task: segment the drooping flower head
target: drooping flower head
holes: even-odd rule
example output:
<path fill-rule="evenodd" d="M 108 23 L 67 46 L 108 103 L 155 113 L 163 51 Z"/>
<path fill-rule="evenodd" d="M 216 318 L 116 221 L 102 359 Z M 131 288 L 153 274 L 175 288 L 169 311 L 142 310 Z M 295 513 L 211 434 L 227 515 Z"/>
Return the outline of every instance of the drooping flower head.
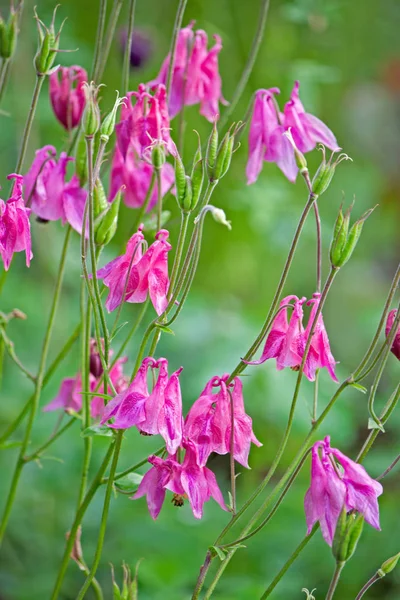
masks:
<path fill-rule="evenodd" d="M 106 303 L 107 310 L 111 312 L 124 301 L 134 303 L 141 303 L 145 301 L 148 294 L 156 311 L 160 316 L 168 304 L 167 295 L 169 285 L 168 268 L 168 253 L 171 249 L 171 245 L 167 241 L 169 234 L 167 230 L 160 230 L 156 235 L 156 239 L 143 255 L 141 249 L 143 240 L 142 227 L 140 227 L 137 233 L 129 240 L 125 254 L 115 259 L 97 272 L 98 276 L 110 290 Z M 125 298 L 122 296 L 126 286 Z"/>
<path fill-rule="evenodd" d="M 125 429 L 136 426 L 141 433 L 152 435 L 160 434 L 164 438 L 168 453 L 174 454 L 182 442 L 182 403 L 179 379 L 182 368 L 176 371 L 169 377 L 168 372 L 168 361 L 164 358 L 157 360 L 149 357 L 144 359 L 140 368 L 134 379 L 127 389 L 107 404 L 101 423 L 107 423 L 110 419 L 114 421 L 107 426 L 116 429 Z M 151 392 L 149 392 L 147 379 L 149 369 L 159 369 L 158 378 Z"/>
<path fill-rule="evenodd" d="M 11 195 L 11 197 L 5 202 L 0 198 L 0 254 L 3 261 L 6 272 L 10 265 L 14 252 L 25 251 L 26 259 L 26 264 L 29 268 L 32 256 L 31 247 L 31 235 L 29 219 L 30 209 L 26 207 L 22 194 L 22 188 L 23 176 L 16 174 L 10 174 L 7 179 L 15 179 Z"/>
<path fill-rule="evenodd" d="M 400 325 L 399 323 L 391 348 L 391 352 L 395 355 L 398 360 L 400 360 Z M 397 309 L 393 309 L 393 310 L 389 312 L 387 319 L 385 331 L 386 337 L 388 337 L 397 315 Z"/>
<path fill-rule="evenodd" d="M 49 76 L 49 88 L 50 100 L 55 114 L 60 123 L 68 130 L 75 128 L 79 123 L 82 116 L 86 101 L 83 85 L 87 80 L 87 73 L 81 66 L 72 66 L 70 67 L 60 67 Z"/>
<path fill-rule="evenodd" d="M 316 442 L 312 449 L 311 478 L 311 485 L 306 494 L 304 503 L 307 523 L 307 530 L 309 534 L 315 523 L 319 521 L 324 539 L 331 547 L 340 512 L 344 506 L 347 511 L 354 510 L 363 515 L 366 521 L 376 529 L 380 530 L 378 498 L 382 493 L 383 489 L 380 483 L 370 477 L 364 467 L 348 458 L 338 450 L 330 447 L 330 437 L 328 436 L 322 441 Z"/>
<path fill-rule="evenodd" d="M 163 459 L 151 455 L 148 460 L 153 466 L 144 476 L 133 499 L 137 499 L 146 495 L 149 511 L 153 519 L 157 518 L 162 507 L 167 489 L 173 493 L 173 503 L 177 506 L 182 506 L 185 498 L 188 498 L 194 515 L 199 520 L 202 516 L 204 503 L 212 498 L 220 505 L 223 510 L 227 510 L 223 497 L 213 472 L 206 467 L 199 467 L 196 461 L 196 454 L 191 444 L 187 443 L 184 461 L 181 465 L 173 455 Z"/>
<path fill-rule="evenodd" d="M 88 192 L 80 187 L 77 175 L 73 176 L 70 181 L 66 183 L 66 172 L 68 162 L 74 160 L 63 151 L 57 161 L 56 157 L 57 153 L 53 146 L 45 146 L 37 151 L 35 158 L 28 172 L 23 178 L 26 202 L 31 206 L 32 212 L 45 221 L 61 220 L 63 224 L 67 222 L 81 234 L 85 203 Z"/>
<path fill-rule="evenodd" d="M 222 48 L 221 37 L 214 35 L 215 45 L 208 51 L 208 38 L 206 32 L 202 30 L 193 31 L 194 21 L 179 31 L 174 61 L 169 109 L 171 118 L 180 112 L 184 105 L 200 104 L 200 112 L 211 123 L 219 112 L 219 102 L 227 104 L 222 95 L 222 84 L 218 64 L 218 55 Z M 166 86 L 170 61 L 170 54 L 168 54 L 157 77 L 148 85 L 165 84 Z"/>
<path fill-rule="evenodd" d="M 234 458 L 245 467 L 249 469 L 248 458 L 251 442 L 258 446 L 262 445 L 255 436 L 252 430 L 252 419 L 245 413 L 241 380 L 237 376 L 231 383 L 227 384 L 229 374 L 224 374 L 221 378 L 217 376 L 212 378 L 207 384 L 200 396 L 192 406 L 185 420 L 184 431 L 185 440 L 190 440 L 193 444 L 199 466 L 205 466 L 209 456 L 213 452 L 223 455 L 229 453 L 231 449 L 232 420 L 231 409 L 231 396 L 233 401 L 234 417 Z"/>
<path fill-rule="evenodd" d="M 277 369 L 281 370 L 288 367 L 298 371 L 302 363 L 306 345 L 319 304 L 321 294 L 315 293 L 312 299 L 306 303 L 312 307 L 306 330 L 303 325 L 303 306 L 306 301 L 305 297 L 300 299 L 294 295 L 285 297 L 280 304 L 280 310 L 275 318 L 270 332 L 267 337 L 261 357 L 257 360 L 249 362 L 246 364 L 259 365 L 272 358 L 276 358 Z M 318 318 L 304 366 L 304 375 L 311 381 L 315 381 L 316 369 L 327 368 L 332 379 L 336 382 L 335 368 L 336 362 L 332 354 L 327 333 L 324 325 L 322 313 Z M 289 321 L 287 312 L 289 308 L 293 308 Z"/>
<path fill-rule="evenodd" d="M 333 151 L 339 150 L 336 138 L 328 127 L 316 117 L 306 112 L 299 98 L 299 82 L 296 81 L 289 100 L 286 104 L 282 114 L 274 101 L 274 95 L 279 93 L 279 88 L 263 89 L 256 91 L 249 135 L 249 157 L 246 171 L 248 184 L 254 183 L 258 177 L 262 167 L 262 161 L 275 162 L 289 180 L 294 182 L 297 176 L 298 168 L 295 160 L 294 149 L 288 138 L 284 134 L 289 128 L 296 147 L 303 153 L 309 152 L 316 147 L 317 143 L 322 143 Z"/>

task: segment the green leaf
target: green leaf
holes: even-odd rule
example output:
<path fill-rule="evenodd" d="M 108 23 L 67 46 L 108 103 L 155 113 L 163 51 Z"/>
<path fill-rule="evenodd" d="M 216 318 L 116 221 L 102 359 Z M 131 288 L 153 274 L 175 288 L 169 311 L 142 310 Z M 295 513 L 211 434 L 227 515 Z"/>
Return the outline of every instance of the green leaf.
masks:
<path fill-rule="evenodd" d="M 94 396 L 104 398 L 108 400 L 112 400 L 113 398 L 114 397 L 106 394 L 100 393 L 93 391 L 90 392 L 78 392 L 82 395 Z"/>
<path fill-rule="evenodd" d="M 142 482 L 143 476 L 137 473 L 133 472 L 119 479 L 114 481 L 114 485 L 119 489 L 123 491 L 128 491 L 137 486 Z"/>
<path fill-rule="evenodd" d="M 377 423 L 371 418 L 369 418 L 368 421 L 368 430 L 377 429 L 383 432 L 384 433 L 385 431 L 382 425 L 378 423 Z"/>
<path fill-rule="evenodd" d="M 89 427 L 82 431 L 81 436 L 84 437 L 96 436 L 107 437 L 111 437 L 115 434 L 114 433 L 112 429 L 105 425 L 96 425 Z"/>
<path fill-rule="evenodd" d="M 221 561 L 225 560 L 226 556 L 225 552 L 219 547 L 217 546 L 210 546 L 209 549 L 211 552 L 213 556 L 217 556 L 219 557 Z"/>
<path fill-rule="evenodd" d="M 168 327 L 167 327 L 163 325 L 157 324 L 157 326 L 162 332 L 170 334 L 175 335 L 174 331 Z"/>
<path fill-rule="evenodd" d="M 355 382 L 354 382 L 350 384 L 350 385 L 364 394 L 367 392 L 367 388 L 363 386 L 362 385 Z"/>

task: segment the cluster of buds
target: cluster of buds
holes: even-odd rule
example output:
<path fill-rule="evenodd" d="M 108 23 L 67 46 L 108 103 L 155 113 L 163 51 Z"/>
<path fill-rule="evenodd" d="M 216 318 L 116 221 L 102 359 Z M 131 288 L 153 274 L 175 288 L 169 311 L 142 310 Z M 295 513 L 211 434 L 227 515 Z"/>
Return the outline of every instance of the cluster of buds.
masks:
<path fill-rule="evenodd" d="M 60 51 L 59 48 L 60 36 L 65 20 L 62 23 L 57 33 L 55 30 L 55 20 L 57 8 L 59 6 L 56 6 L 51 23 L 49 28 L 40 20 L 35 9 L 35 16 L 37 23 L 39 39 L 38 49 L 34 61 L 37 74 L 40 77 L 47 75 L 49 75 L 57 69 L 57 66 L 53 67 L 56 55 Z"/>
<path fill-rule="evenodd" d="M 341 205 L 335 225 L 330 250 L 330 260 L 333 267 L 339 268 L 348 262 L 359 240 L 363 227 L 364 223 L 369 216 L 373 212 L 374 208 L 368 210 L 354 223 L 350 230 L 349 229 L 351 211 L 353 207 L 354 202 L 343 215 L 342 207 Z"/>
<path fill-rule="evenodd" d="M 202 156 L 201 143 L 199 138 L 198 148 L 194 157 L 190 176 L 186 174 L 185 168 L 180 156 L 176 152 L 175 161 L 175 180 L 177 199 L 179 205 L 182 211 L 186 213 L 191 212 L 196 208 L 202 191 L 204 178 L 204 160 Z"/>
<path fill-rule="evenodd" d="M 328 160 L 326 160 L 326 153 L 324 144 L 319 144 L 318 147 L 322 151 L 323 157 L 322 161 L 312 181 L 312 193 L 317 197 L 323 194 L 328 188 L 333 178 L 337 166 L 343 161 L 348 160 L 352 160 L 346 153 L 339 153 L 333 161 L 336 151 L 336 150 L 332 152 Z"/>
<path fill-rule="evenodd" d="M 22 2 L 20 2 L 16 10 L 12 2 L 9 17 L 7 23 L 0 15 L 0 57 L 5 60 L 10 59 L 14 53 L 16 46 L 18 31 L 18 22 L 20 14 L 20 10 L 22 6 Z"/>
<path fill-rule="evenodd" d="M 223 138 L 220 144 L 218 146 L 219 136 L 217 126 L 217 119 L 214 119 L 213 128 L 209 138 L 207 146 L 206 163 L 208 178 L 211 183 L 216 183 L 226 174 L 230 166 L 233 153 L 237 150 L 234 147 L 236 137 L 244 127 L 244 123 L 238 122 L 237 124 L 233 123 L 228 131 Z"/>

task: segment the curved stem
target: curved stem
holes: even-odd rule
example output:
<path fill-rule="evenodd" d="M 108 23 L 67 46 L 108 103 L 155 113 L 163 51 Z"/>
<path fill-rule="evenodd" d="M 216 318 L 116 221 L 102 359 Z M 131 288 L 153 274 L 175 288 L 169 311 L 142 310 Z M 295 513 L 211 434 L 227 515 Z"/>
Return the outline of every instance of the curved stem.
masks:
<path fill-rule="evenodd" d="M 13 361 L 16 365 L 25 375 L 29 379 L 34 383 L 36 378 L 22 363 L 16 354 L 13 343 L 8 337 L 4 328 L 4 327 L 0 326 L 0 334 L 2 345 L 2 349 L 3 353 L 5 348 L 8 354 Z"/>
<path fill-rule="evenodd" d="M 121 92 L 124 96 L 129 90 L 130 59 L 134 27 L 134 20 L 136 4 L 136 0 L 130 0 L 127 36 L 125 48 L 123 65 L 122 74 L 122 79 Z"/>
<path fill-rule="evenodd" d="M 30 412 L 28 420 L 16 465 L 12 479 L 10 488 L 3 514 L 3 516 L 0 526 L 0 545 L 3 538 L 11 512 L 22 470 L 25 463 L 24 457 L 29 443 L 34 421 L 37 411 L 42 388 L 47 358 L 57 310 L 61 292 L 62 284 L 71 232 L 71 227 L 68 226 L 62 250 L 61 257 L 55 289 L 48 322 L 43 343 L 42 349 L 34 393 L 30 405 Z"/>
<path fill-rule="evenodd" d="M 229 119 L 242 95 L 243 92 L 246 86 L 252 71 L 263 39 L 270 1 L 268 0 L 262 0 L 258 19 L 257 23 L 257 27 L 248 59 L 229 106 L 224 113 L 220 121 L 221 130 Z"/>
<path fill-rule="evenodd" d="M 15 169 L 16 173 L 20 174 L 23 163 L 25 156 L 30 135 L 31 129 L 35 114 L 40 94 L 41 89 L 44 81 L 45 76 L 42 74 L 37 74 L 36 81 L 31 103 L 22 138 L 22 142 L 20 150 Z"/>
<path fill-rule="evenodd" d="M 356 600 L 361 600 L 367 590 L 378 581 L 382 578 L 381 577 L 377 572 L 373 577 L 371 577 L 361 589 L 359 593 L 357 595 L 355 599 Z"/>
<path fill-rule="evenodd" d="M 184 246 L 187 234 L 188 225 L 190 217 L 190 213 L 182 212 L 181 215 L 181 222 L 174 260 L 170 278 L 170 282 L 169 286 L 170 296 L 173 293 L 179 269 L 181 262 Z"/>
<path fill-rule="evenodd" d="M 106 66 L 112 42 L 114 38 L 115 30 L 117 25 L 119 14 L 124 0 L 115 0 L 110 14 L 109 21 L 105 38 L 103 45 L 103 51 L 100 59 L 99 60 L 99 66 L 97 72 L 96 83 L 100 83 Z"/>
<path fill-rule="evenodd" d="M 381 475 L 377 477 L 377 481 L 379 481 L 381 480 L 389 474 L 391 470 L 395 467 L 400 460 L 400 453 L 385 470 Z"/>
<path fill-rule="evenodd" d="M 106 529 L 110 502 L 112 493 L 114 479 L 123 437 L 124 430 L 118 430 L 115 441 L 114 455 L 110 469 L 110 472 L 107 484 L 99 533 L 94 560 L 89 574 L 77 597 L 77 600 L 82 600 L 94 577 L 101 558 L 102 551 Z"/>
<path fill-rule="evenodd" d="M 91 75 L 91 79 L 95 81 L 97 80 L 97 72 L 99 64 L 103 42 L 105 23 L 107 7 L 107 0 L 100 0 L 99 14 L 97 30 L 96 35 L 95 50 Z"/>
<path fill-rule="evenodd" d="M 85 392 L 82 399 L 82 431 L 90 426 L 90 399 L 89 395 L 90 389 L 90 346 L 91 326 L 92 306 L 86 295 L 86 285 L 84 279 L 81 283 L 81 317 L 82 321 L 81 344 L 81 365 L 82 391 Z M 79 488 L 77 503 L 78 509 L 82 502 L 86 492 L 92 450 L 93 440 L 89 435 L 83 438 L 84 451 L 82 465 L 82 471 Z"/>
<path fill-rule="evenodd" d="M 171 92 L 171 88 L 173 80 L 173 72 L 179 32 L 181 28 L 184 14 L 187 2 L 187 0 L 179 0 L 178 10 L 177 11 L 175 20 L 173 33 L 170 50 L 170 57 L 167 78 L 166 85 L 167 95 L 167 99 L 169 99 Z"/>
<path fill-rule="evenodd" d="M 75 518 L 70 530 L 59 571 L 52 594 L 51 600 L 57 600 L 65 574 L 68 566 L 76 535 L 78 528 L 81 523 L 85 513 L 99 486 L 114 451 L 115 444 L 114 440 L 110 445 L 103 461 L 96 476 L 87 493 L 81 505 L 77 511 Z"/>
<path fill-rule="evenodd" d="M 342 571 L 345 564 L 344 562 L 337 562 L 336 566 L 330 585 L 326 598 L 326 600 L 332 600 L 333 597 L 337 587 L 341 574 Z"/>

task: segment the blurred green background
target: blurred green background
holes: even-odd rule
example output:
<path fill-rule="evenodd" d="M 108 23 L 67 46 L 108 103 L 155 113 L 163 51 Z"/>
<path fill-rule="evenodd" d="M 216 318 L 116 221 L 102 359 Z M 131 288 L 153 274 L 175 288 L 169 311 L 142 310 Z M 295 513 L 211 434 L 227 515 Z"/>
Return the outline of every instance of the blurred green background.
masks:
<path fill-rule="evenodd" d="M 350 263 L 339 273 L 323 313 L 341 380 L 357 365 L 373 335 L 399 255 L 400 129 L 400 5 L 398 1 L 272 0 L 265 38 L 249 84 L 233 116 L 238 121 L 244 114 L 252 92 L 259 87 L 280 86 L 282 107 L 296 78 L 301 80 L 301 96 L 307 110 L 325 120 L 354 162 L 341 165 L 328 192 L 320 199 L 325 274 L 332 226 L 342 199 L 348 204 L 356 197 L 355 216 L 378 203 Z M 231 170 L 218 187 L 212 202 L 224 209 L 232 223 L 232 232 L 207 219 L 201 258 L 191 295 L 174 328 L 176 336 L 163 336 L 157 354 L 167 356 L 173 369 L 184 365 L 181 381 L 185 408 L 189 407 L 211 376 L 231 370 L 257 335 L 272 298 L 306 196 L 303 181 L 291 185 L 274 165 L 266 164 L 256 184 L 246 187 L 247 141 L 234 156 Z M 75 507 L 83 446 L 78 423 L 46 453 L 40 464 L 31 463 L 25 468 L 0 558 L 0 596 L 2 600 L 43 600 L 50 595 Z M 112 500 L 106 540 L 98 574 L 106 599 L 111 597 L 110 561 L 121 579 L 122 560 L 134 567 L 140 558 L 139 600 L 189 599 L 206 549 L 229 518 L 211 500 L 200 523 L 194 519 L 188 506 L 178 510 L 167 500 L 157 522 L 151 521 L 144 499 L 135 502 L 120 494 Z M 27 313 L 27 321 L 14 321 L 8 329 L 18 354 L 29 369 L 36 371 L 63 239 L 62 227 L 57 223 L 32 224 L 34 261 L 28 271 L 21 253 L 14 260 L 1 301 L 2 312 L 17 307 Z M 272 522 L 234 557 L 214 595 L 220 600 L 258 598 L 306 532 L 302 500 L 310 482 L 307 463 Z M 292 371 L 277 372 L 273 360 L 260 367 L 248 369 L 244 379 L 245 403 L 264 448 L 251 450 L 251 468 L 238 478 L 239 503 L 244 501 L 265 474 L 276 452 L 286 421 L 296 377 Z M 258 18 L 258 0 L 189 0 L 184 22 L 196 19 L 196 26 L 224 38 L 220 61 L 224 96 L 230 99 L 246 60 Z M 33 59 L 36 41 L 32 2 L 26 0 L 18 47 L 6 96 L 2 102 L 0 158 L 2 187 L 7 190 L 6 175 L 13 171 L 34 83 Z M 393 472 L 385 480 L 380 502 L 382 533 L 366 527 L 358 551 L 344 571 L 336 597 L 351 600 L 385 559 L 399 551 L 399 473 Z M 152 48 L 147 64 L 131 72 L 131 90 L 154 77 L 169 47 L 177 2 L 172 0 L 137 0 L 136 26 L 151 39 Z M 302 588 L 316 588 L 316 600 L 324 599 L 335 561 L 318 532 L 270 598 L 305 598 Z M 80 49 L 75 53 L 58 55 L 61 65 L 80 64 L 90 70 L 97 22 L 98 0 L 66 0 L 59 9 L 58 20 L 68 16 L 61 39 L 61 48 Z M 319 432 L 332 435 L 332 444 L 354 458 L 367 434 L 367 398 L 354 389 L 346 392 Z M 78 236 L 74 234 L 50 357 L 55 355 L 79 320 L 80 265 Z M 307 222 L 285 292 L 310 297 L 315 290 L 315 228 L 312 216 Z M 13 420 L 31 392 L 31 385 L 6 357 L 1 393 L 0 430 Z M 29 165 L 36 148 L 51 143 L 61 149 L 66 137 L 50 109 L 46 83 L 38 106 L 25 167 Z M 399 452 L 400 415 L 396 411 L 365 463 L 372 477 L 379 475 Z M 308 431 L 314 385 L 304 380 L 291 439 L 274 481 L 281 476 Z M 131 465 L 158 448 L 161 440 L 141 437 L 133 430 L 127 432 L 119 467 Z M 120 84 L 122 57 L 117 34 L 105 73 L 102 106 L 107 111 Z M 85 518 L 82 539 L 86 561 L 91 564 L 97 536 L 104 490 L 98 493 Z M 207 136 L 210 125 L 198 115 L 198 106 L 186 110 L 185 159 L 190 158 L 196 141 L 192 128 Z M 42 393 L 41 407 L 53 398 L 63 377 L 76 374 L 79 355 L 77 346 Z M 378 412 L 399 379 L 399 363 L 391 355 L 375 400 Z M 399 599 L 400 576 L 396 571 L 372 588 L 367 598 Z M 33 431 L 31 449 L 39 446 L 52 432 L 58 415 L 39 412 Z M 125 206 L 118 234 L 101 259 L 105 262 L 117 254 L 135 217 Z M 7 492 L 17 448 L 0 452 L 2 500 Z M 83 581 L 82 574 L 71 561 L 61 598 L 74 599 Z M 228 457 L 214 457 L 210 463 L 226 496 L 229 485 Z M 324 406 L 336 388 L 324 371 L 320 378 L 320 406 Z M 172 214 L 170 225 L 172 240 L 176 240 L 180 218 L 172 195 L 165 201 Z M 54 1 L 37 0 L 38 14 L 49 24 Z M 92 469 L 98 465 L 108 441 L 95 438 Z M 138 333 L 127 350 L 130 371 L 141 338 Z M 133 321 L 140 307 L 126 305 L 122 320 Z M 308 155 L 311 172 L 318 166 L 319 152 Z M 126 25 L 127 0 L 122 9 L 119 27 Z M 8 14 L 8 1 L 0 1 L 2 15 Z M 115 341 L 116 349 L 124 336 L 124 329 Z M 21 430 L 12 437 L 20 440 Z"/>

